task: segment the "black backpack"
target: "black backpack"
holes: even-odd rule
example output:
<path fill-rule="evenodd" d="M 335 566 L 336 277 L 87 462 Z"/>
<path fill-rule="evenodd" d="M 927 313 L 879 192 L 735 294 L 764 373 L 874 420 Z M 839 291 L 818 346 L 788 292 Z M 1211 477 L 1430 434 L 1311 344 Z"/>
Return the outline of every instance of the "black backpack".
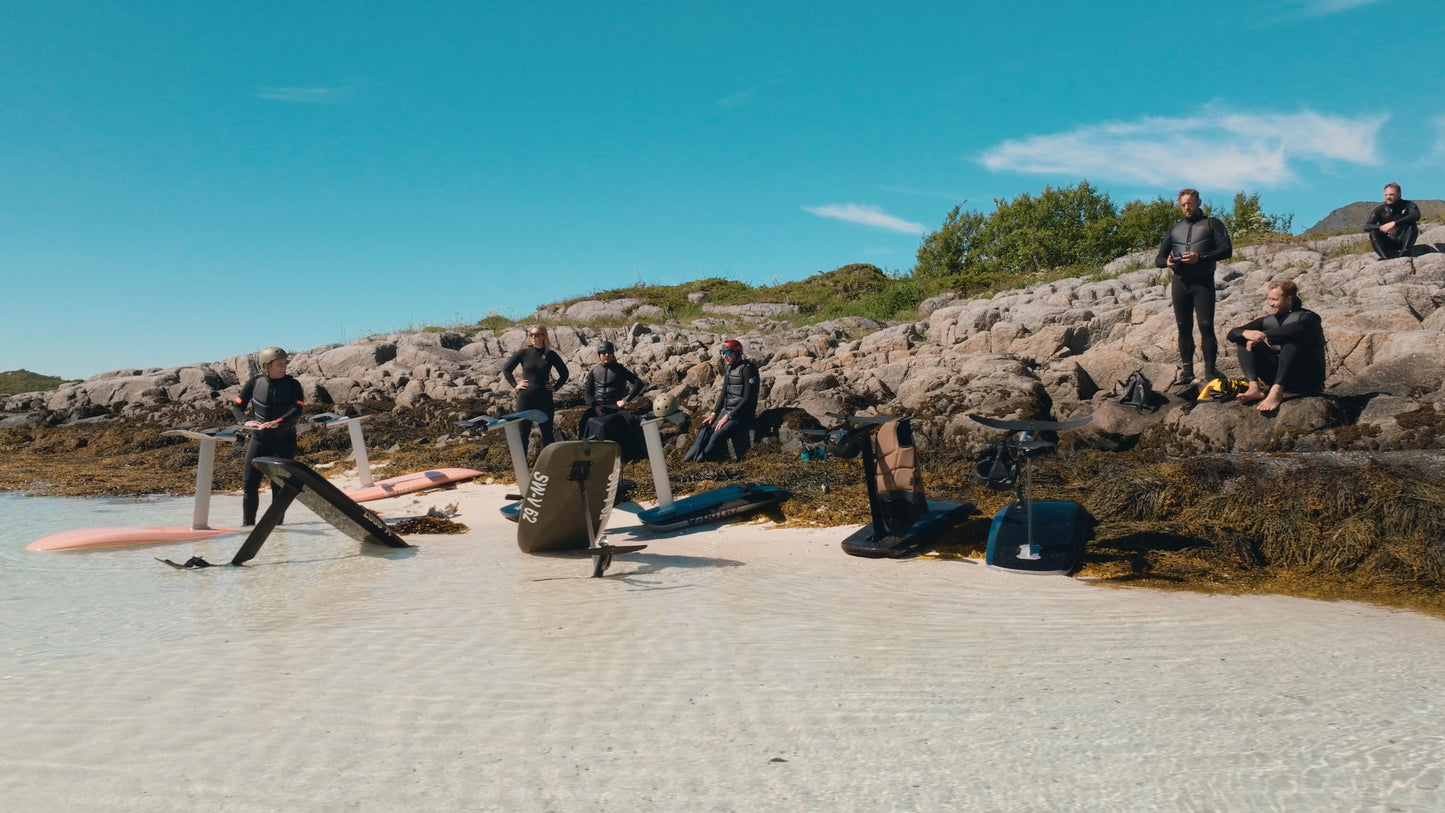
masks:
<path fill-rule="evenodd" d="M 1158 406 L 1155 394 L 1148 379 L 1140 370 L 1136 370 L 1123 382 L 1119 382 L 1121 393 L 1117 400 L 1122 404 L 1132 406 L 1142 412 L 1156 410 Z"/>

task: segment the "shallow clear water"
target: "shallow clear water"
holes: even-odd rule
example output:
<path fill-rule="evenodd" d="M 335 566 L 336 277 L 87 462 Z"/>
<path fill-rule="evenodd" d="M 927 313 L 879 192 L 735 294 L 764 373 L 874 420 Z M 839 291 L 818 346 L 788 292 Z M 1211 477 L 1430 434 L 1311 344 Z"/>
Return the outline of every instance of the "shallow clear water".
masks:
<path fill-rule="evenodd" d="M 247 568 L 174 571 L 152 557 L 229 559 L 241 538 L 89 553 L 28 553 L 22 549 L 34 537 L 79 525 L 180 524 L 190 517 L 190 501 L 51 500 L 0 495 L 0 731 L 0 796 L 19 809 L 927 810 L 1437 810 L 1445 808 L 1445 735 L 1439 679 L 1445 671 L 1445 621 L 1357 605 L 1101 589 L 1072 580 L 997 573 L 973 562 L 863 561 L 801 542 L 796 534 L 755 529 L 648 540 L 649 550 L 618 560 L 608 579 L 590 579 L 585 559 L 521 555 L 491 502 L 460 518 L 479 532 L 465 537 L 418 537 L 412 551 L 370 550 L 298 512 Z M 213 519 L 233 517 L 236 498 L 221 497 Z M 727 533 L 768 547 L 732 546 Z"/>

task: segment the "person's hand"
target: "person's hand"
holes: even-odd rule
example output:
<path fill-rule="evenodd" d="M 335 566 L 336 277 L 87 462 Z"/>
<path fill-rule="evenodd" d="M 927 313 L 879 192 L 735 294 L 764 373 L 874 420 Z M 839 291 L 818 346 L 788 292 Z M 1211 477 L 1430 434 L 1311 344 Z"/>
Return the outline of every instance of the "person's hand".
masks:
<path fill-rule="evenodd" d="M 1181 262 L 1185 264 L 1197 264 L 1200 260 L 1200 256 L 1198 252 L 1192 251 L 1186 251 L 1181 256 Z"/>
<path fill-rule="evenodd" d="M 260 421 L 252 419 L 247 421 L 243 424 L 246 428 L 255 429 L 263 429 L 267 427 Z"/>
<path fill-rule="evenodd" d="M 555 392 L 555 387 L 553 382 L 549 380 L 546 385 L 547 392 Z"/>
<path fill-rule="evenodd" d="M 529 388 L 530 384 L 528 380 L 521 380 L 516 385 L 516 390 L 524 390 Z"/>
<path fill-rule="evenodd" d="M 727 423 L 729 419 L 727 415 L 725 414 L 717 417 L 715 422 L 712 427 L 715 432 L 721 430 Z"/>
<path fill-rule="evenodd" d="M 619 409 L 624 408 L 627 402 L 626 399 L 621 399 L 616 402 L 616 405 Z"/>
<path fill-rule="evenodd" d="M 1379 230 L 1384 233 L 1393 235 L 1397 228 L 1397 222 L 1391 221 L 1380 226 Z"/>

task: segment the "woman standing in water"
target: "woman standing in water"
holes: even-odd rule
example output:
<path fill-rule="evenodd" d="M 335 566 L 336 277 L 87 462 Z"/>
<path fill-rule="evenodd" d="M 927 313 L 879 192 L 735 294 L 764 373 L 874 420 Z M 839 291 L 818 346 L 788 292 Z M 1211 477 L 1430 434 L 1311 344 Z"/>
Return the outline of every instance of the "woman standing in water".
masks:
<path fill-rule="evenodd" d="M 554 423 L 555 411 L 553 393 L 568 381 L 569 372 L 560 355 L 550 349 L 546 326 L 536 324 L 527 329 L 527 344 L 508 359 L 502 367 L 504 379 L 517 390 L 516 411 L 539 410 L 548 415 L 548 421 L 539 424 L 543 448 L 554 441 Z M 532 423 L 524 420 L 520 425 L 525 447 L 529 442 Z M 514 371 L 519 365 L 522 371 L 520 380 L 514 376 Z M 558 373 L 554 381 L 551 374 L 554 369 Z"/>

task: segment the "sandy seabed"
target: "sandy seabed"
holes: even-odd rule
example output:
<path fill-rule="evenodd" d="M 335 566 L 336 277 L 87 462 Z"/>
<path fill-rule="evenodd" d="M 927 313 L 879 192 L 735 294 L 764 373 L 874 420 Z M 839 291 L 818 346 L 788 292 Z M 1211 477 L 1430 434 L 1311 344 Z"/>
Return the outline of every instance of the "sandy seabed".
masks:
<path fill-rule="evenodd" d="M 6 810 L 410 810 L 617 811 L 932 810 L 1440 811 L 1445 808 L 1445 620 L 1356 604 L 1112 589 L 1065 578 L 1001 573 L 974 561 L 866 560 L 844 556 L 837 544 L 851 529 L 796 530 L 750 522 L 651 539 L 624 510 L 613 513 L 612 543 L 648 542 L 646 551 L 617 558 L 605 579 L 590 579 L 591 560 L 519 553 L 513 526 L 500 516 L 504 486 L 468 484 L 453 490 L 368 504 L 390 518 L 456 502 L 469 535 L 411 537 L 415 550 L 389 551 L 351 542 L 299 507 L 248 567 L 174 571 L 152 557 L 229 559 L 241 538 L 74 555 L 5 550 L 0 558 L 0 797 Z"/>

